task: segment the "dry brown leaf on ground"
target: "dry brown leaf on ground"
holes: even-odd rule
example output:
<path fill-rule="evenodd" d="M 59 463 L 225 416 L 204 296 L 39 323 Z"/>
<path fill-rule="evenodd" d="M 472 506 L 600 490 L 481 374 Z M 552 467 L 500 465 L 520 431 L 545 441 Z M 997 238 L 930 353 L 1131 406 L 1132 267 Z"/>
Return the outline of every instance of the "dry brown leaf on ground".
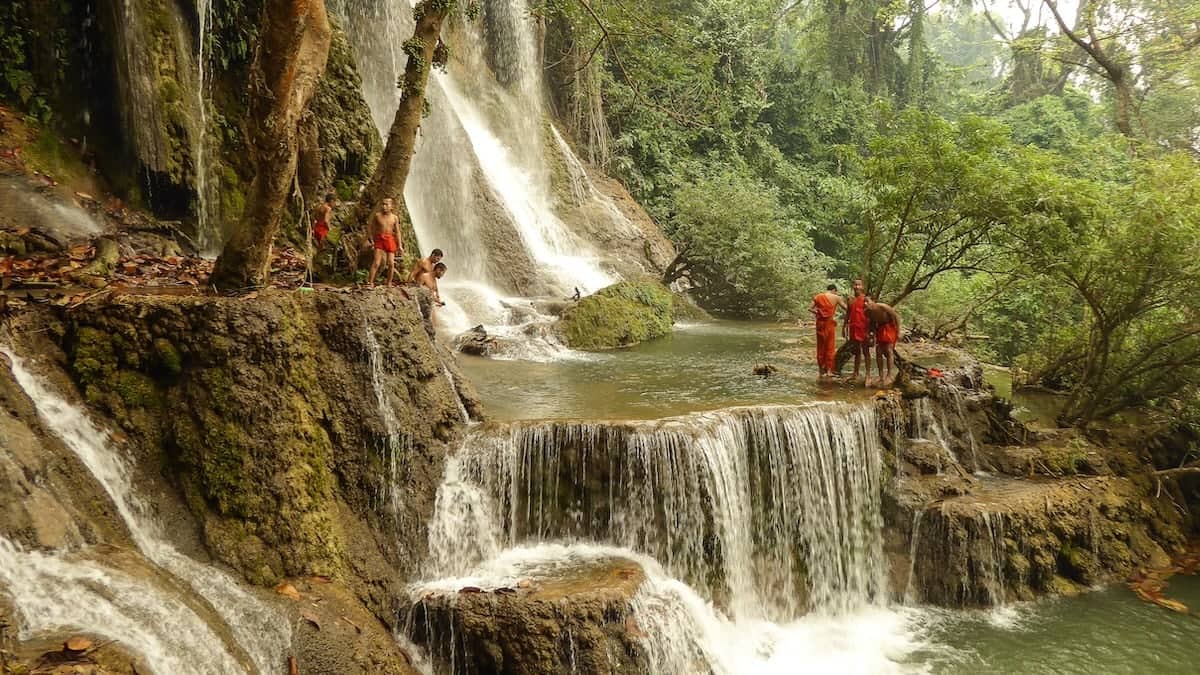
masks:
<path fill-rule="evenodd" d="M 298 602 L 301 598 L 299 591 L 291 584 L 286 582 L 282 582 L 274 588 L 275 592 Z"/>

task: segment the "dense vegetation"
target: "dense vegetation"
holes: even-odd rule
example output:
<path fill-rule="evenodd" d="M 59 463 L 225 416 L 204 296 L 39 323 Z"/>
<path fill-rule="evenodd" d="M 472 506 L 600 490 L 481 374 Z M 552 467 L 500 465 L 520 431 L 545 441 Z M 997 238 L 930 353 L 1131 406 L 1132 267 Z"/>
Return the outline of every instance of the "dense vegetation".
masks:
<path fill-rule="evenodd" d="M 974 343 L 988 358 L 1024 367 L 1030 378 L 1065 387 L 1074 392 L 1064 418 L 1081 422 L 1132 404 L 1177 395 L 1200 372 L 1200 89 L 1200 1 L 1090 0 L 1058 6 L 1051 0 L 1001 0 L 971 3 L 799 2 L 792 0 L 680 0 L 660 4 L 555 0 L 542 8 L 566 37 L 546 59 L 566 62 L 575 91 L 562 106 L 595 159 L 623 178 L 674 238 L 681 252 L 666 280 L 686 279 L 704 305 L 729 314 L 798 316 L 821 277 L 866 279 L 870 293 L 899 306 L 908 323 L 931 335 L 981 333 L 990 339 Z M 591 98 L 603 100 L 603 120 L 587 113 Z"/>

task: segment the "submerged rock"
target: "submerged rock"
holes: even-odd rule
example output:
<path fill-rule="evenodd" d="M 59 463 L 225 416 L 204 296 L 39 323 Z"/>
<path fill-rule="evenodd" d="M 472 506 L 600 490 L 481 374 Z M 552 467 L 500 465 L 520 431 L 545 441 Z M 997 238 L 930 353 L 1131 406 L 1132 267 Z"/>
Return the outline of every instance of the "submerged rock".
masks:
<path fill-rule="evenodd" d="M 459 352 L 480 357 L 489 357 L 495 352 L 499 345 L 499 341 L 497 337 L 489 335 L 483 325 L 479 325 L 454 338 L 454 349 Z"/>
<path fill-rule="evenodd" d="M 647 671 L 640 639 L 644 637 L 632 612 L 631 601 L 646 577 L 637 563 L 619 558 L 580 564 L 549 578 L 516 584 L 517 588 L 464 589 L 422 593 L 409 607 L 403 620 L 413 641 L 427 649 L 440 672 L 452 666 L 455 674 L 505 673 L 512 675 L 530 675 L 546 673 L 631 673 Z"/>

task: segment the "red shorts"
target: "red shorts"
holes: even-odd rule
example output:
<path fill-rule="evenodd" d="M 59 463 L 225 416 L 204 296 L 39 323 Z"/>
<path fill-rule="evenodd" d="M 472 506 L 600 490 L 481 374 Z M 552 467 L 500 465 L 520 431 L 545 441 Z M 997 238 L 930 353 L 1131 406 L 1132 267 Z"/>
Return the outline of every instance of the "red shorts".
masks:
<path fill-rule="evenodd" d="M 877 327 L 876 332 L 876 342 L 879 344 L 895 344 L 898 339 L 898 327 L 896 323 L 887 323 Z"/>
<path fill-rule="evenodd" d="M 322 241 L 327 237 L 330 228 L 326 221 L 316 221 L 313 226 L 313 236 L 318 242 Z"/>
<path fill-rule="evenodd" d="M 398 249 L 398 244 L 394 235 L 385 233 L 376 236 L 374 240 L 374 248 L 389 253 L 395 253 Z"/>

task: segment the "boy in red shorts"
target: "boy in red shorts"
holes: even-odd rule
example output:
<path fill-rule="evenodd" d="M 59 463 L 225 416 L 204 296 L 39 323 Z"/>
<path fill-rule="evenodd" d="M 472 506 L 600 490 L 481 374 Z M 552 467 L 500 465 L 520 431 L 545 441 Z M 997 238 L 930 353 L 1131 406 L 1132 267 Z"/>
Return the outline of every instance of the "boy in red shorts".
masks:
<path fill-rule="evenodd" d="M 894 358 L 894 348 L 900 334 L 900 319 L 898 313 L 891 307 L 885 304 L 875 302 L 868 296 L 865 301 L 866 313 L 875 335 L 877 372 L 880 377 L 876 386 L 890 386 L 894 380 L 893 370 Z M 885 356 L 886 358 L 886 376 L 884 369 Z"/>
<path fill-rule="evenodd" d="M 394 201 L 390 198 L 386 198 L 382 201 L 381 210 L 372 217 L 368 233 L 373 239 L 374 251 L 374 260 L 368 276 L 368 287 L 373 288 L 376 275 L 381 264 L 386 260 L 388 268 L 387 285 L 393 285 L 395 270 L 395 258 L 397 253 L 403 256 L 403 248 L 399 241 L 398 228 L 398 218 L 392 211 Z"/>
<path fill-rule="evenodd" d="M 318 250 L 321 250 L 330 230 L 329 224 L 334 206 L 336 202 L 336 197 L 332 192 L 325 196 L 325 201 L 316 208 L 314 214 L 314 221 L 312 233 Z"/>

